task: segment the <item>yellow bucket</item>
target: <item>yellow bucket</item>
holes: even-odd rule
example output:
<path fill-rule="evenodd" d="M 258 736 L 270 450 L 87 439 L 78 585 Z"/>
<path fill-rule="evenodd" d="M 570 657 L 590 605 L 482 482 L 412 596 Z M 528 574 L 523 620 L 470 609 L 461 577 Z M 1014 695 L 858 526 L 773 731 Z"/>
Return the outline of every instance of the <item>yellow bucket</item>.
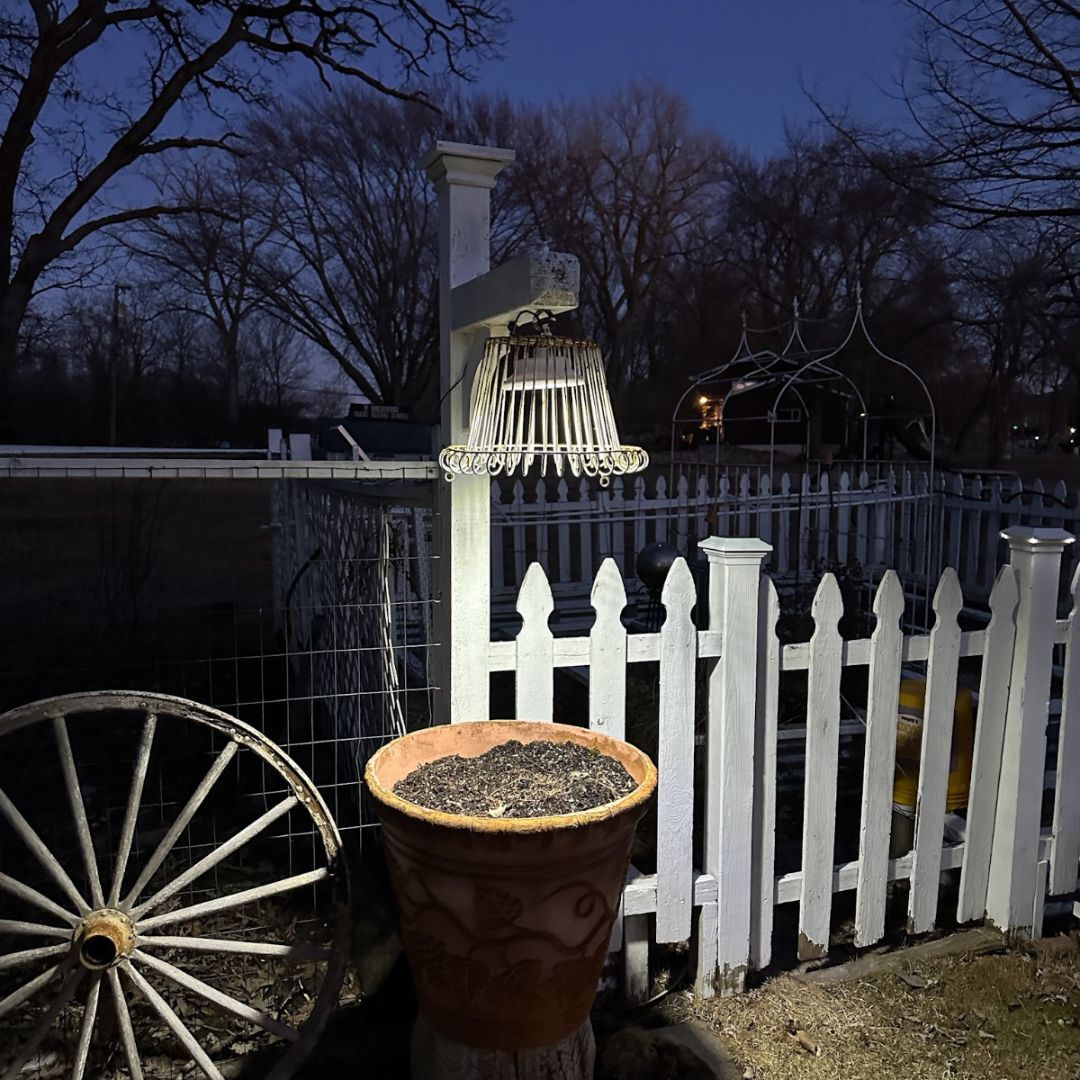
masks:
<path fill-rule="evenodd" d="M 914 809 L 917 803 L 923 712 L 925 707 L 926 681 L 922 679 L 905 679 L 900 685 L 895 773 L 893 795 L 893 805 Z M 958 686 L 954 709 L 954 722 L 946 801 L 946 810 L 953 811 L 965 808 L 968 802 L 973 753 L 974 719 L 972 696 L 968 689 Z"/>

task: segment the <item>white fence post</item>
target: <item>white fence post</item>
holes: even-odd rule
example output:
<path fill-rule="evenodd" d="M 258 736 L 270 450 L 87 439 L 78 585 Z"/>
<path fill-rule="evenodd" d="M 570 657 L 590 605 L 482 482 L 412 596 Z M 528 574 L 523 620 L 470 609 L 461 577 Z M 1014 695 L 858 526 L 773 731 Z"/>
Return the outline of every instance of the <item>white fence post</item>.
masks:
<path fill-rule="evenodd" d="M 1010 546 L 1011 561 L 1019 573 L 1019 602 L 1010 694 L 1006 719 L 999 790 L 987 895 L 987 915 L 999 928 L 1021 936 L 1031 935 L 1035 904 L 1041 810 L 1053 644 L 1055 634 L 1058 587 L 1062 551 L 1075 537 L 1062 530 L 1013 526 L 1002 533 Z"/>
<path fill-rule="evenodd" d="M 1052 894 L 1070 893 L 1076 889 L 1080 856 L 1080 567 L 1073 576 L 1071 592 L 1073 602 L 1068 622 L 1065 661 L 1065 670 L 1058 739 L 1055 802 L 1053 822 L 1053 843 L 1051 851 L 1049 890 Z"/>
<path fill-rule="evenodd" d="M 709 629 L 720 632 L 722 655 L 709 674 L 707 744 L 704 871 L 717 879 L 717 911 L 718 969 L 714 976 L 716 988 L 725 994 L 742 990 L 750 954 L 754 753 L 754 734 L 759 637 L 757 624 L 761 563 L 772 547 L 759 539 L 709 537 L 699 545 L 709 560 Z M 707 973 L 698 972 L 698 988 L 706 991 Z"/>

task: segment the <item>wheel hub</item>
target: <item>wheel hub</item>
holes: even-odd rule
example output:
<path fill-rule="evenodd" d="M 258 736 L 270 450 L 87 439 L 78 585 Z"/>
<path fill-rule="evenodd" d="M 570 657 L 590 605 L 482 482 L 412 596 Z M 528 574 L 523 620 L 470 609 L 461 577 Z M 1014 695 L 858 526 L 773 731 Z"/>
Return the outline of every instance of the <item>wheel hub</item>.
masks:
<path fill-rule="evenodd" d="M 88 970 L 101 971 L 117 964 L 128 956 L 134 948 L 136 935 L 133 922 L 121 911 L 108 908 L 104 908 L 88 913 L 76 928 L 73 937 L 73 947 L 79 963 Z"/>

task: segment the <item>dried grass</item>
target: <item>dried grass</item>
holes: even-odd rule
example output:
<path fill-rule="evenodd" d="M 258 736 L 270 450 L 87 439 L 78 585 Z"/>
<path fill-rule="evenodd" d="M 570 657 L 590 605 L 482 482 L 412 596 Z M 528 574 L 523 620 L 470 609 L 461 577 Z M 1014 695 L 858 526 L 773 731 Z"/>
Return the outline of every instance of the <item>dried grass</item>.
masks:
<path fill-rule="evenodd" d="M 780 975 L 742 996 L 706 1001 L 680 994 L 670 1006 L 677 1019 L 697 1019 L 719 1033 L 753 1080 L 938 1080 L 945 1077 L 972 1080 L 1035 1076 L 1043 1080 L 1076 1080 L 1080 1075 L 1080 943 L 1075 936 L 1042 942 L 1031 949 L 996 955 L 964 956 L 923 963 L 912 973 L 899 954 L 896 970 L 871 980 L 822 986 Z"/>

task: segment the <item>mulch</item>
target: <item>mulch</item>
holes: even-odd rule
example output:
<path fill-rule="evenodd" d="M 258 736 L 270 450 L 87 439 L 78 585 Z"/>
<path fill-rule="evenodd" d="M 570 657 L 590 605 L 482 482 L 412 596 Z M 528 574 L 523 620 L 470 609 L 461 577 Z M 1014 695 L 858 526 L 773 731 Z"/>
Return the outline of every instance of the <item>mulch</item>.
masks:
<path fill-rule="evenodd" d="M 595 808 L 629 795 L 637 785 L 620 762 L 593 749 L 574 743 L 559 743 L 543 740 L 527 743 L 510 740 L 476 757 L 448 756 L 420 766 L 394 786 L 394 794 L 420 806 L 454 814 L 499 818 L 522 818 L 567 814 Z"/>

